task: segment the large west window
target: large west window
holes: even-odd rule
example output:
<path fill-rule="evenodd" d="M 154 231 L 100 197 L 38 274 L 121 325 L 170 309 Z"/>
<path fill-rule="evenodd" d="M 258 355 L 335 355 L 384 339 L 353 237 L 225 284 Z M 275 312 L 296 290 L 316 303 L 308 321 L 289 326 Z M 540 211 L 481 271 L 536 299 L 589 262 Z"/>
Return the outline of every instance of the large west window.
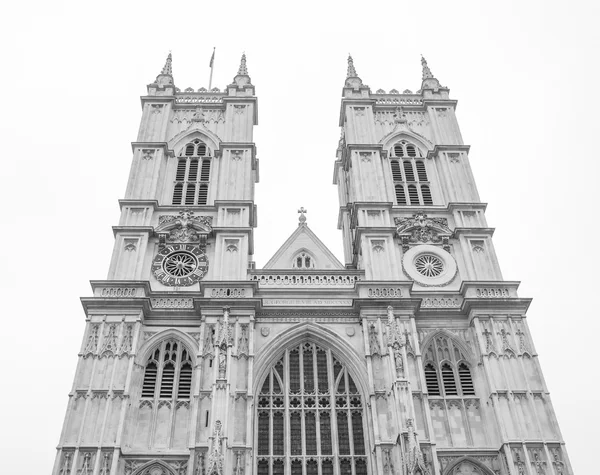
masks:
<path fill-rule="evenodd" d="M 398 205 L 432 205 L 433 201 L 431 193 L 430 183 L 428 177 L 425 164 L 421 150 L 414 145 L 402 139 L 392 147 L 390 164 L 393 178 L 396 201 Z"/>
<path fill-rule="evenodd" d="M 172 202 L 173 205 L 206 205 L 208 198 L 208 190 L 210 179 L 211 159 L 211 151 L 201 140 L 197 139 L 187 144 L 181 151 L 177 165 Z"/>
<path fill-rule="evenodd" d="M 363 423 L 363 401 L 354 381 L 346 369 L 331 352 L 312 343 L 305 343 L 297 347 L 287 350 L 282 357 L 270 370 L 262 385 L 258 396 L 256 434 L 257 440 L 257 475 L 367 475 L 367 464 Z"/>

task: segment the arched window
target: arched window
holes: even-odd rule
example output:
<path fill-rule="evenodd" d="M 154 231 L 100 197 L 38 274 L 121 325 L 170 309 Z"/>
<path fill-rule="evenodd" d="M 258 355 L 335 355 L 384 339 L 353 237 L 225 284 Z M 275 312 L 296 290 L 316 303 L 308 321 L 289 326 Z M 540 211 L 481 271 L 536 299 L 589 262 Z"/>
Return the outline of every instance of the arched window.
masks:
<path fill-rule="evenodd" d="M 397 205 L 432 205 L 433 201 L 425 163 L 422 159 L 423 154 L 419 148 L 405 140 L 401 140 L 392 147 L 390 164 L 395 191 Z M 405 199 L 408 194 L 409 202 Z"/>
<path fill-rule="evenodd" d="M 206 205 L 208 197 L 208 186 L 210 179 L 211 153 L 207 146 L 200 139 L 196 139 L 184 146 L 179 155 L 176 171 L 175 181 L 173 191 L 172 205 Z"/>
<path fill-rule="evenodd" d="M 190 399 L 191 390 L 192 368 L 192 364 L 190 356 L 187 350 L 176 340 L 171 339 L 161 343 L 160 347 L 157 347 L 149 358 L 146 365 L 142 387 L 141 399 L 162 400 L 186 400 Z"/>
<path fill-rule="evenodd" d="M 284 475 L 284 467 L 289 466 L 291 475 L 334 475 L 334 463 L 338 464 L 337 474 L 367 475 L 366 452 L 363 419 L 363 400 L 352 377 L 331 352 L 311 343 L 305 343 L 297 347 L 287 350 L 281 358 L 270 370 L 261 387 L 257 403 L 257 473 L 267 475 Z"/>
<path fill-rule="evenodd" d="M 299 253 L 293 258 L 292 263 L 292 268 L 303 269 L 311 269 L 315 267 L 315 263 L 313 257 L 304 251 Z"/>
<path fill-rule="evenodd" d="M 427 347 L 424 352 L 424 369 L 426 385 L 429 396 L 468 396 L 475 395 L 474 386 L 470 369 L 468 364 L 459 346 L 450 338 L 444 335 L 440 335 L 435 338 Z"/>

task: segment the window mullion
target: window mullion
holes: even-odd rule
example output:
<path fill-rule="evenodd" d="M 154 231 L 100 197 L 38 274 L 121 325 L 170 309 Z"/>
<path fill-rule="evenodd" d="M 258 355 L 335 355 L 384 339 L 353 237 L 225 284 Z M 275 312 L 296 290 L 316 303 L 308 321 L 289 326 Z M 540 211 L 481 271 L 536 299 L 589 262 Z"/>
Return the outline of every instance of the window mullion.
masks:
<path fill-rule="evenodd" d="M 290 416 L 290 405 L 289 390 L 290 386 L 289 373 L 290 375 L 289 366 L 289 350 L 286 350 L 284 354 L 283 373 L 283 386 L 282 390 L 284 398 L 284 438 L 285 436 L 284 445 L 284 472 L 287 474 L 291 474 L 291 439 Z"/>
<path fill-rule="evenodd" d="M 339 445 L 337 427 L 337 414 L 335 400 L 335 379 L 333 357 L 331 350 L 327 350 L 328 377 L 329 381 L 328 382 L 330 397 L 330 417 L 331 439 L 332 449 L 333 475 L 339 475 L 340 472 L 339 467 L 339 460 L 338 451 Z"/>

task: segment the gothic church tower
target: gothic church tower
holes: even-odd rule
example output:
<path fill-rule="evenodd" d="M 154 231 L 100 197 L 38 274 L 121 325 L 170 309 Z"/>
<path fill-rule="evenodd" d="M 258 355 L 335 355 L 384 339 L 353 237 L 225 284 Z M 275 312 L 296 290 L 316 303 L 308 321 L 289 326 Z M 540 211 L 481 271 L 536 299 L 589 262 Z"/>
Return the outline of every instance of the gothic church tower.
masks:
<path fill-rule="evenodd" d="M 170 57 L 142 100 L 142 118 L 131 168 L 107 280 L 92 282 L 93 297 L 82 298 L 87 324 L 52 475 L 380 475 L 568 475 L 572 472 L 525 318 L 530 300 L 517 296 L 518 282 L 503 281 L 484 214 L 454 111 L 456 104 L 422 59 L 423 79 L 420 91 L 373 91 L 361 81 L 349 57 L 340 113 L 341 132 L 333 178 L 338 187 L 345 262 L 341 263 L 310 229 L 302 207 L 298 227 L 261 270 L 253 265 L 254 187 L 259 175 L 252 127 L 257 124 L 257 101 L 243 55 L 238 73 L 224 91 L 175 88 Z"/>

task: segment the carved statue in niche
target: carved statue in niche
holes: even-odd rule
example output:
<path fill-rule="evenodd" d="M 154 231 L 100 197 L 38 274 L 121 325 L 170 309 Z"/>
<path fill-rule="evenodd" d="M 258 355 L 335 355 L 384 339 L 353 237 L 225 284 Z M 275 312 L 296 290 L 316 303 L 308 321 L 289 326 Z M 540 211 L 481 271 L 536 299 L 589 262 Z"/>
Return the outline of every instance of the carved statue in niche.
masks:
<path fill-rule="evenodd" d="M 219 377 L 220 379 L 224 379 L 226 378 L 227 366 L 227 345 L 223 343 L 219 348 L 219 367 L 218 365 L 219 373 Z"/>
<path fill-rule="evenodd" d="M 238 340 L 238 356 L 244 355 L 248 356 L 249 350 L 248 324 L 241 324 L 240 327 L 240 336 Z"/>
<path fill-rule="evenodd" d="M 378 335 L 377 329 L 375 323 L 371 322 L 369 326 L 369 343 L 370 351 L 372 355 L 377 354 L 381 354 L 381 352 Z"/>
<path fill-rule="evenodd" d="M 399 344 L 395 343 L 393 347 L 393 351 L 397 378 L 404 378 L 405 376 L 404 364 L 404 360 L 401 348 Z"/>
<path fill-rule="evenodd" d="M 206 324 L 205 327 L 205 335 L 203 353 L 205 355 L 214 355 L 214 343 L 213 326 Z"/>

